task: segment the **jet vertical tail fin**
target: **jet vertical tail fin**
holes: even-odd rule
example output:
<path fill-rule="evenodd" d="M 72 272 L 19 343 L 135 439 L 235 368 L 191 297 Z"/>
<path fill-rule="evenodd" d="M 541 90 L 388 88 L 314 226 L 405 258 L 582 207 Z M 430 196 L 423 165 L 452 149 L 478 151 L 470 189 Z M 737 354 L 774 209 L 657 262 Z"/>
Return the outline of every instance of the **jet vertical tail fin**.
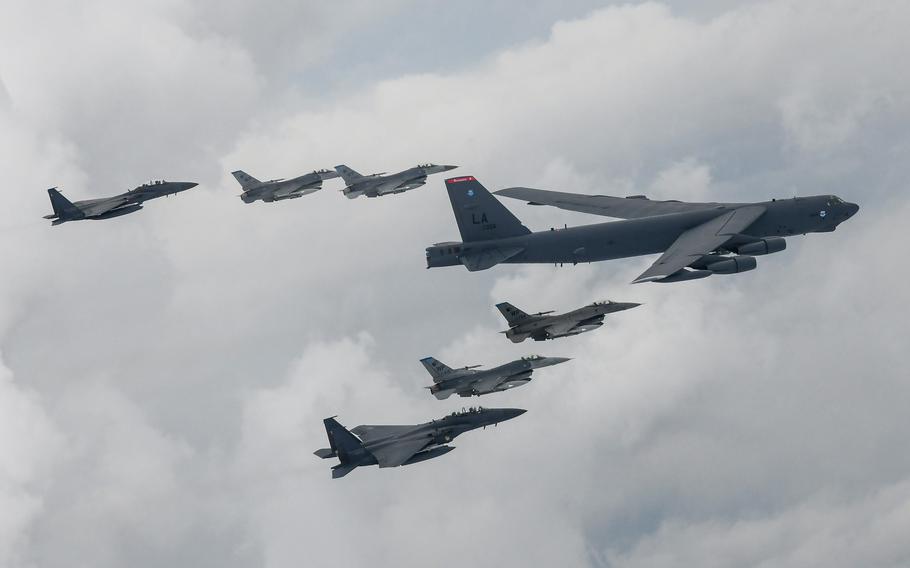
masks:
<path fill-rule="evenodd" d="M 239 183 L 240 183 L 241 187 L 245 190 L 258 185 L 262 182 L 252 176 L 241 170 L 238 170 L 231 173 Z"/>
<path fill-rule="evenodd" d="M 448 193 L 463 242 L 499 239 L 529 234 L 531 231 L 471 175 L 446 179 Z"/>
<path fill-rule="evenodd" d="M 347 455 L 354 451 L 363 447 L 361 441 L 332 417 L 324 419 L 324 423 L 332 453 L 340 459 L 343 464 L 347 462 Z M 331 455 L 327 455 L 323 450 L 319 450 L 317 454 L 321 457 L 331 457 Z"/>
<path fill-rule="evenodd" d="M 531 317 L 527 313 L 519 309 L 510 303 L 506 302 L 496 304 L 497 309 L 499 310 L 510 326 L 514 325 Z"/>
<path fill-rule="evenodd" d="M 427 357 L 420 360 L 420 361 L 429 373 L 431 376 L 434 382 L 438 382 L 446 375 L 452 372 L 454 370 L 433 357 Z"/>
<path fill-rule="evenodd" d="M 359 173 L 345 165 L 342 164 L 335 167 L 336 172 L 341 176 L 345 183 L 349 185 L 356 182 L 364 177 Z"/>
<path fill-rule="evenodd" d="M 78 219 L 84 216 L 81 210 L 75 205 L 67 199 L 55 188 L 49 188 L 48 192 L 54 213 L 54 215 L 45 217 L 50 218 L 56 217 L 60 221 L 72 219 Z"/>

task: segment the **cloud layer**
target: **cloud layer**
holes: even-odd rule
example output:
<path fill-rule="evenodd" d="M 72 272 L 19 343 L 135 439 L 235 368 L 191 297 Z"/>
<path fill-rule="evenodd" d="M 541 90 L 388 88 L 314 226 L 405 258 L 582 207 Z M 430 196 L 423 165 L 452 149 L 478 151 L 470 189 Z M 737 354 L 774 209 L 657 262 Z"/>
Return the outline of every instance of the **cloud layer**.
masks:
<path fill-rule="evenodd" d="M 489 53 L 434 47 L 433 37 L 447 28 L 407 1 L 379 7 L 355 1 L 338 10 L 278 2 L 258 10 L 179 0 L 130 5 L 95 0 L 74 5 L 10 4 L 0 26 L 0 154 L 8 180 L 0 221 L 0 354 L 0 566 L 229 566 L 494 565 L 651 566 L 901 566 L 909 562 L 910 460 L 904 453 L 910 386 L 900 364 L 910 328 L 903 309 L 910 301 L 900 250 L 910 206 L 906 193 L 910 79 L 898 66 L 909 50 L 910 9 L 902 3 L 768 1 L 684 9 L 657 3 L 611 6 L 553 23 L 546 37 L 532 32 L 545 11 L 488 8 L 490 17 L 514 14 L 513 45 L 489 44 Z M 337 182 L 297 202 L 244 206 L 229 172 L 240 167 L 261 178 L 285 177 L 343 162 L 368 174 L 425 161 L 460 164 L 490 187 L 528 185 L 573 191 L 732 201 L 833 193 L 862 205 L 860 214 L 833 234 L 792 238 L 787 252 L 761 259 L 757 272 L 678 285 L 626 285 L 651 259 L 569 267 L 499 267 L 483 273 L 424 269 L 423 246 L 458 236 L 439 178 L 408 194 L 370 201 L 342 199 Z M 431 354 L 452 365 L 497 364 L 534 350 L 574 361 L 542 372 L 530 386 L 480 402 L 530 409 L 521 419 L 462 437 L 446 458 L 395 470 L 363 469 L 338 482 L 311 452 L 325 445 L 320 419 L 337 413 L 343 424 L 420 422 L 457 408 L 429 397 L 419 358 Z M 504 325 L 492 305 L 505 299 L 531 311 L 571 308 L 604 297 L 645 305 L 610 318 L 602 330 L 568 340 L 516 347 L 496 333 Z M 59 186 L 73 199 L 111 194 L 156 177 L 199 180 L 201 187 L 122 219 L 47 228 L 45 187 Z M 596 217 L 508 204 L 531 228 L 597 222 Z M 426 52 L 394 65 L 376 36 L 378 23 Z M 461 58 L 446 66 L 432 56 Z"/>

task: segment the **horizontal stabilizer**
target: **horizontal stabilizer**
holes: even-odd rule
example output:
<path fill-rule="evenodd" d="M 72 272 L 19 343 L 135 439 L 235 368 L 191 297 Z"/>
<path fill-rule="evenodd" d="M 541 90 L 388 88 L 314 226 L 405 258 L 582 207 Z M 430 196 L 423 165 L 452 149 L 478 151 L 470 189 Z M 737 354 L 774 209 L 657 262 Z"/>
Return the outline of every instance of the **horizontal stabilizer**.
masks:
<path fill-rule="evenodd" d="M 524 251 L 524 247 L 491 247 L 475 252 L 462 253 L 459 259 L 464 266 L 471 272 L 485 270 L 505 261 L 519 254 Z"/>
<path fill-rule="evenodd" d="M 352 471 L 357 467 L 356 465 L 340 464 L 333 467 L 332 470 L 332 478 L 337 479 L 345 476 Z"/>
<path fill-rule="evenodd" d="M 335 457 L 335 453 L 332 449 L 328 448 L 322 448 L 314 452 L 314 455 L 323 459 L 332 458 L 330 457 Z"/>

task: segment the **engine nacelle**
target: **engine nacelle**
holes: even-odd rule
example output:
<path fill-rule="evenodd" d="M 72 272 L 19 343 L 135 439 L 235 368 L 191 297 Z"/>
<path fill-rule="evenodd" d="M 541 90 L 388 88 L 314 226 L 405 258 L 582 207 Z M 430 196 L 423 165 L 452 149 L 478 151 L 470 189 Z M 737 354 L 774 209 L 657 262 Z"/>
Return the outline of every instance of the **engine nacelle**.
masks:
<path fill-rule="evenodd" d="M 409 465 L 417 463 L 441 456 L 454 449 L 454 446 L 449 446 L 443 445 L 424 451 L 417 453 L 402 464 L 403 465 Z"/>
<path fill-rule="evenodd" d="M 749 271 L 757 268 L 757 262 L 755 258 L 750 256 L 735 256 L 733 257 L 724 259 L 707 265 L 705 269 L 715 274 L 731 274 Z"/>
<path fill-rule="evenodd" d="M 750 255 L 754 256 L 770 254 L 785 250 L 787 245 L 785 239 L 781 237 L 772 237 L 752 243 L 750 243 L 737 247 L 737 252 L 742 255 Z"/>
<path fill-rule="evenodd" d="M 138 211 L 142 209 L 144 205 L 136 203 L 138 204 L 133 204 L 122 207 L 106 212 L 95 217 L 97 219 L 108 219 L 117 217 Z"/>
<path fill-rule="evenodd" d="M 707 277 L 713 274 L 711 271 L 698 269 L 696 270 L 681 269 L 675 273 L 664 278 L 653 281 L 657 283 L 671 283 L 680 282 L 699 279 Z"/>

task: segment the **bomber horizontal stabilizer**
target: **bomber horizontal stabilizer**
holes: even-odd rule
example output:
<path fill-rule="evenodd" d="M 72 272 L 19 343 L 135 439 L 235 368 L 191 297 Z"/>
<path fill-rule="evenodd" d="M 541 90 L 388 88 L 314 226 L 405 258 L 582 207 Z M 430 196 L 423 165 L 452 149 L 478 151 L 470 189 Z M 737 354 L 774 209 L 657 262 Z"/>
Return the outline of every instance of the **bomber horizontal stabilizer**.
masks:
<path fill-rule="evenodd" d="M 476 252 L 462 253 L 460 257 L 461 263 L 471 272 L 488 269 L 513 257 L 523 252 L 524 247 L 490 247 Z"/>

